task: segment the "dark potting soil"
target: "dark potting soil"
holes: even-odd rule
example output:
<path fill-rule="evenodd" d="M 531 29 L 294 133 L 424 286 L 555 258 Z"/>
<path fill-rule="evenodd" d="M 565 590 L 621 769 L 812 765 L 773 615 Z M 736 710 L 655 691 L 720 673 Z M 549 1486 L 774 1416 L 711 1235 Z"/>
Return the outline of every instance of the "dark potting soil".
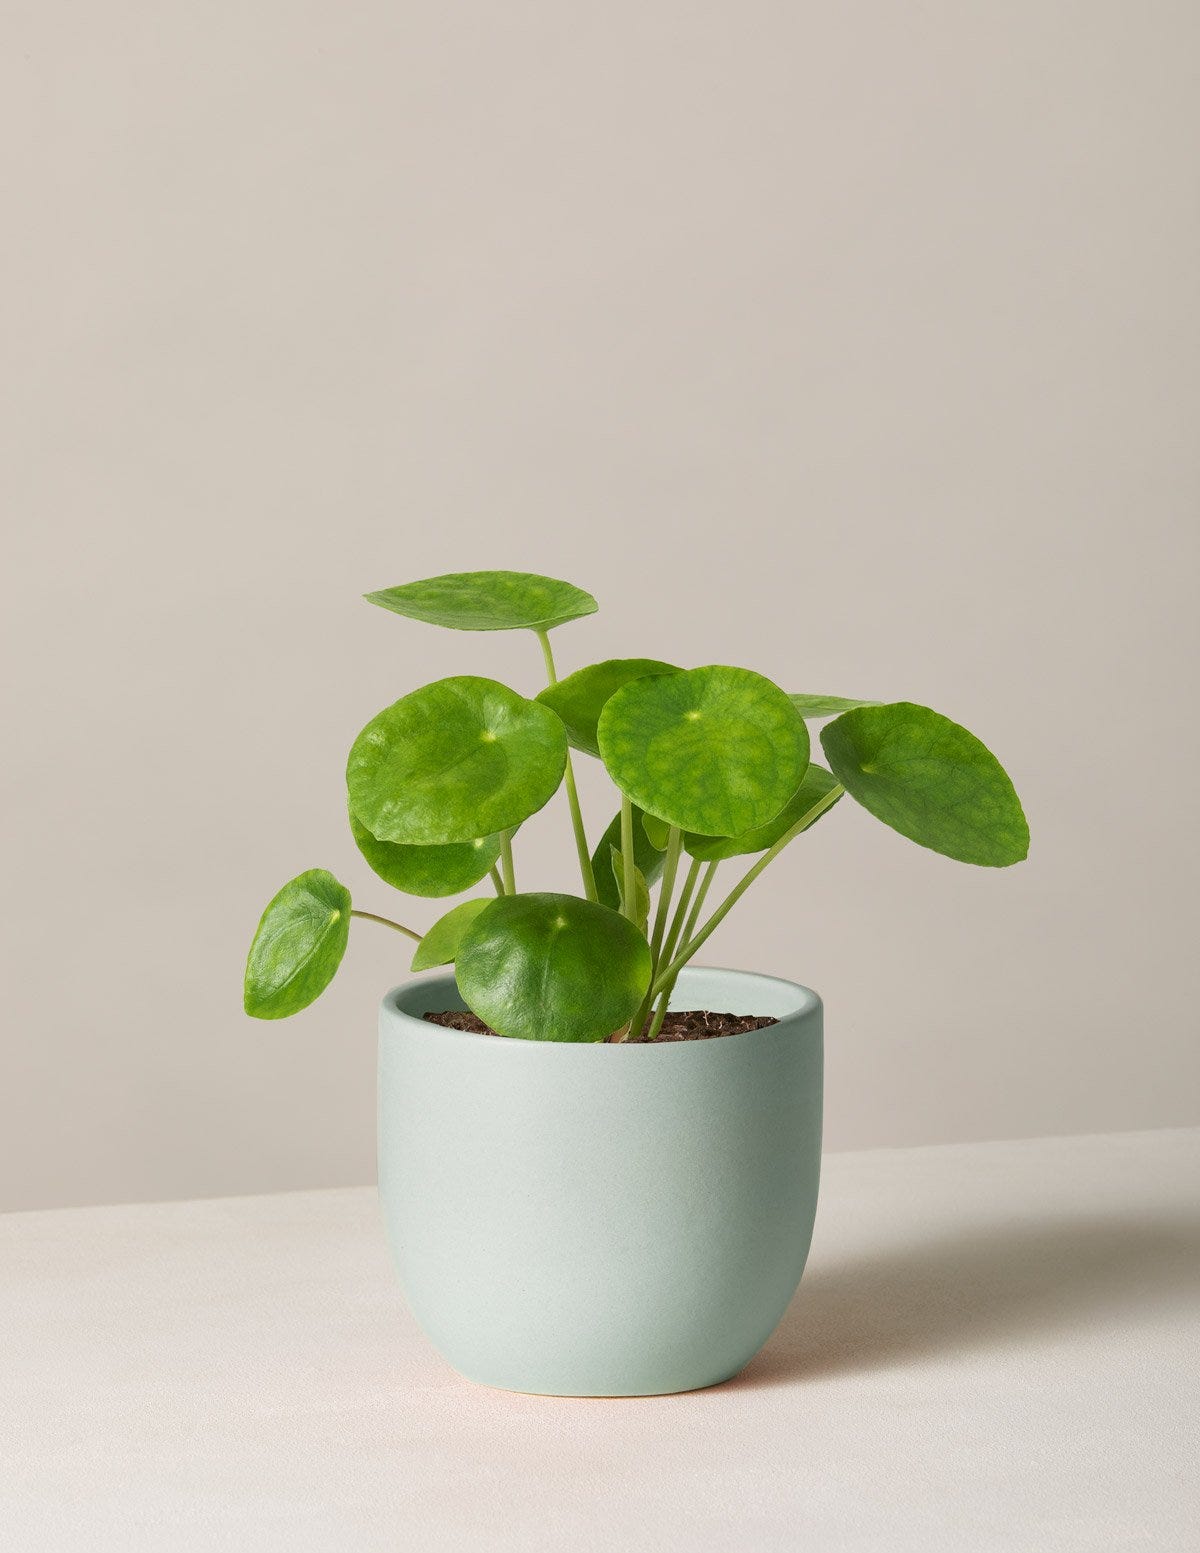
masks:
<path fill-rule="evenodd" d="M 656 1042 L 673 1042 L 708 1039 L 766 1028 L 779 1022 L 773 1017 L 692 1010 L 668 1012 Z M 440 1012 L 427 1012 L 422 1016 L 426 1021 L 443 1027 L 470 1033 L 493 1035 L 498 1033 L 470 1011 L 449 1010 Z M 633 1039 L 626 1044 L 647 1044 L 645 1036 Z"/>

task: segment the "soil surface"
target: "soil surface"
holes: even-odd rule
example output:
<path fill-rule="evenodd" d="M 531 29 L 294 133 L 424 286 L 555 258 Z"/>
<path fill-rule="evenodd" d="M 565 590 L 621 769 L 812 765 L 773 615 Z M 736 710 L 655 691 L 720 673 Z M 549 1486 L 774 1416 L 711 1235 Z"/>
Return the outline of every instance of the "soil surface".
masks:
<path fill-rule="evenodd" d="M 700 1040 L 753 1031 L 775 1025 L 779 1020 L 770 1016 L 735 1015 L 731 1013 L 693 1010 L 668 1012 L 656 1043 Z M 470 1011 L 449 1010 L 441 1012 L 427 1012 L 422 1016 L 426 1021 L 440 1026 L 470 1033 L 493 1035 L 497 1033 Z M 644 1036 L 627 1044 L 647 1044 Z"/>

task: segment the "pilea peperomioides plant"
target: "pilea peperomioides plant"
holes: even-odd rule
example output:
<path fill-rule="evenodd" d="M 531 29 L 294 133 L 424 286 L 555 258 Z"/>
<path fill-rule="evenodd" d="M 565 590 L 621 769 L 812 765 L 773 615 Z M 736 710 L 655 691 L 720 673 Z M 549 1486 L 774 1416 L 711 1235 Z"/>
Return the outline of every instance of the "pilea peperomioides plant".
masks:
<path fill-rule="evenodd" d="M 485 676 L 452 676 L 418 689 L 381 711 L 356 738 L 346 764 L 350 830 L 363 857 L 380 879 L 411 896 L 447 898 L 488 879 L 494 893 L 455 905 L 424 932 L 352 906 L 350 892 L 331 873 L 314 868 L 287 883 L 266 908 L 250 949 L 245 976 L 245 1009 L 269 1020 L 301 1011 L 328 986 L 345 952 L 352 917 L 381 922 L 416 941 L 413 970 L 452 964 L 465 1005 L 502 1036 L 578 1042 L 657 1037 L 676 978 L 763 870 L 846 794 L 906 838 L 958 861 L 999 868 L 1027 856 L 1028 827 L 1012 783 L 994 756 L 969 731 L 926 707 L 787 692 L 751 670 L 720 665 L 688 669 L 648 658 L 609 659 L 558 680 L 549 632 L 597 610 L 592 596 L 562 581 L 519 572 L 473 572 L 438 577 L 366 595 L 369 601 L 403 616 L 463 631 L 530 630 L 540 642 L 548 684 L 532 700 Z M 565 785 L 583 895 L 517 891 L 513 835 Z M 601 759 L 619 794 L 619 810 L 592 851 L 571 766 L 571 750 Z M 712 885 L 722 861 L 751 859 L 724 897 L 713 906 Z M 829 769 L 811 761 L 809 723 L 825 720 L 820 740 Z"/>

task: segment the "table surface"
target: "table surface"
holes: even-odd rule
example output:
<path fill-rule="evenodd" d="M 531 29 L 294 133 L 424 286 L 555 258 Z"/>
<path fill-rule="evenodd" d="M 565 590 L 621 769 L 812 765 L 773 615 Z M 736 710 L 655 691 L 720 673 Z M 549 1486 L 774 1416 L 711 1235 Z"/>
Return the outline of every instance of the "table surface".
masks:
<path fill-rule="evenodd" d="M 1200 1317 L 1200 1129 L 827 1155 L 814 1247 L 801 1291 L 765 1352 L 738 1378 L 710 1391 L 657 1399 L 561 1400 L 493 1392 L 458 1378 L 431 1350 L 408 1315 L 387 1261 L 374 1191 L 361 1189 L 8 1215 L 0 1223 L 0 1519 L 4 1546 L 24 1550 L 179 1550 L 612 1549 L 954 1550 L 1183 1550 L 1200 1546 L 1196 1453 Z"/>

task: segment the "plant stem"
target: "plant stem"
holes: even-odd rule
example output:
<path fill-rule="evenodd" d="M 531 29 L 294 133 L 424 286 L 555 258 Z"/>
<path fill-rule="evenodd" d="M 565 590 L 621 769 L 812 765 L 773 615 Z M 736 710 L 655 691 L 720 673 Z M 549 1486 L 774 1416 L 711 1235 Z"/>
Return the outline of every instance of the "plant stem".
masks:
<path fill-rule="evenodd" d="M 498 896 L 502 896 L 506 893 L 502 879 L 496 867 L 494 865 L 489 871 L 490 877 Z"/>
<path fill-rule="evenodd" d="M 637 909 L 636 896 L 636 865 L 634 859 L 634 845 L 632 803 L 626 795 L 622 793 L 621 808 L 621 847 L 623 867 L 623 914 L 632 922 L 636 922 Z"/>
<path fill-rule="evenodd" d="M 515 894 L 515 879 L 512 849 L 512 830 L 505 830 L 502 834 L 502 844 L 501 861 L 503 872 L 503 880 L 505 893 L 509 895 Z"/>
<path fill-rule="evenodd" d="M 693 859 L 687 873 L 671 923 L 661 953 L 661 960 L 669 962 L 681 938 L 683 926 L 687 918 L 690 905 L 702 864 L 699 860 Z M 664 983 L 661 976 L 657 975 L 650 991 L 652 996 L 660 992 Z"/>
<path fill-rule="evenodd" d="M 664 988 L 662 992 L 655 1012 L 653 1021 L 647 1034 L 647 1040 L 652 1041 L 656 1040 L 661 1030 L 667 1010 L 670 996 L 674 986 L 674 982 L 669 986 Z"/>
<path fill-rule="evenodd" d="M 568 749 L 565 766 L 564 778 L 575 841 L 586 898 L 590 901 L 597 901 L 598 895 L 570 753 Z M 548 631 L 541 630 L 536 633 L 541 644 L 549 684 L 553 686 L 558 682 Z"/>
<path fill-rule="evenodd" d="M 719 865 L 719 860 L 713 860 L 709 862 L 702 878 L 681 936 L 681 940 L 684 944 L 690 939 Z"/>
<path fill-rule="evenodd" d="M 652 955 L 656 971 L 668 913 L 670 898 L 674 890 L 681 850 L 682 834 L 679 828 L 671 827 L 669 831 L 661 885 L 651 941 Z"/>
<path fill-rule="evenodd" d="M 594 902 L 599 898 L 571 760 L 568 752 L 565 768 L 565 784 L 583 885 L 587 899 Z"/>
<path fill-rule="evenodd" d="M 693 858 L 666 941 L 662 948 L 662 959 L 669 960 L 677 944 L 689 936 L 718 865 L 714 862 L 709 863 L 693 901 L 693 893 L 702 866 L 699 860 Z M 651 1041 L 657 1039 L 665 1017 L 670 996 L 677 978 L 677 974 L 661 987 L 661 996 L 646 1038 Z M 659 988 L 657 980 L 653 980 L 643 1005 L 647 1010 Z"/>
<path fill-rule="evenodd" d="M 660 956 L 670 903 L 676 880 L 681 851 L 682 833 L 678 827 L 670 827 L 669 831 L 662 879 L 651 940 L 652 984 L 660 962 Z M 641 1033 L 653 1006 L 653 991 L 649 987 L 629 1027 L 628 1039 Z"/>
<path fill-rule="evenodd" d="M 370 912 L 353 908 L 350 914 L 352 918 L 359 918 L 373 921 L 389 927 L 403 934 L 417 942 L 421 941 L 423 935 L 393 920 Z"/>
<path fill-rule="evenodd" d="M 845 790 L 838 784 L 815 804 L 770 848 L 757 861 L 738 882 L 696 935 L 684 943 L 683 948 L 656 977 L 651 991 L 656 994 L 671 982 L 681 969 L 722 922 L 734 905 L 768 865 L 796 836 L 834 803 Z"/>

